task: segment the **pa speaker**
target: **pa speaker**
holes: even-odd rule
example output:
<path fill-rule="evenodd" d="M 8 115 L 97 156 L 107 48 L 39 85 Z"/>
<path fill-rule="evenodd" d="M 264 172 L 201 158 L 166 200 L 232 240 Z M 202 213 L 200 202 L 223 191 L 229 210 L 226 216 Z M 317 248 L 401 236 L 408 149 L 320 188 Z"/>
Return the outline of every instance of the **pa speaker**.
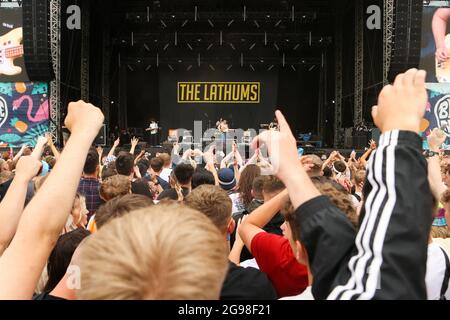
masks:
<path fill-rule="evenodd" d="M 388 78 L 388 80 L 392 82 L 398 74 L 404 72 L 409 69 L 418 66 L 420 61 L 422 27 L 423 0 L 403 0 L 401 1 L 395 1 L 394 34 L 391 57 L 391 63 Z"/>
<path fill-rule="evenodd" d="M 49 4 L 49 0 L 23 0 L 23 34 L 24 56 L 25 64 L 28 76 L 31 81 L 37 81 L 48 82 L 53 80 L 54 76 L 51 57 L 50 36 L 50 25 Z"/>

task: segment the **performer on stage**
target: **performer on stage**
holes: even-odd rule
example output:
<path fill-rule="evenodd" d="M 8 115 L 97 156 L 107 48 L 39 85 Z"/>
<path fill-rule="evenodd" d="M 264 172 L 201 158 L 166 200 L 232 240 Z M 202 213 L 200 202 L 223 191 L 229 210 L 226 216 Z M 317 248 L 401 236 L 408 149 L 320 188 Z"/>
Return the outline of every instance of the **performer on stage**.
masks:
<path fill-rule="evenodd" d="M 150 146 L 155 146 L 159 145 L 159 130 L 160 130 L 158 122 L 153 118 L 151 118 L 149 127 L 145 130 L 149 132 L 149 140 Z"/>
<path fill-rule="evenodd" d="M 270 123 L 269 128 L 269 130 L 274 131 L 279 131 L 279 125 L 277 120 L 276 118 Z"/>
<path fill-rule="evenodd" d="M 226 134 L 228 133 L 229 129 L 229 127 L 227 121 L 221 118 L 216 124 L 217 128 L 221 133 L 221 140 L 225 142 L 226 142 Z"/>

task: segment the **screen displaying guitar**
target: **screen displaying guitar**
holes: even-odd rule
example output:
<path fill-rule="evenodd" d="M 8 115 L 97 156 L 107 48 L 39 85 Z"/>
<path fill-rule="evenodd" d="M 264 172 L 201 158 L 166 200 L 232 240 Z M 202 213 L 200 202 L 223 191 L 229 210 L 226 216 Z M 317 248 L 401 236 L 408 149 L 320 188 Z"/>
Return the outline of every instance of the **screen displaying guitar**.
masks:
<path fill-rule="evenodd" d="M 18 66 L 14 65 L 14 60 L 23 56 L 24 52 L 22 43 L 23 35 L 23 28 L 17 28 L 12 30 L 6 34 L 0 37 L 0 75 L 11 76 L 18 75 L 22 73 L 22 68 Z"/>

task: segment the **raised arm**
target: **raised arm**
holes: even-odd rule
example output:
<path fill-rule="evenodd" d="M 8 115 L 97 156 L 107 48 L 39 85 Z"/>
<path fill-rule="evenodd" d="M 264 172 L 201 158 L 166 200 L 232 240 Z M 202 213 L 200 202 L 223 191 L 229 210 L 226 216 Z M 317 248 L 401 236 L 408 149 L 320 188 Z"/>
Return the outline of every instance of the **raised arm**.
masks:
<path fill-rule="evenodd" d="M 47 144 L 50 148 L 56 160 L 58 160 L 60 156 L 60 153 L 55 146 L 53 142 L 53 141 L 52 137 L 50 133 L 47 133 L 46 136 L 47 140 Z"/>
<path fill-rule="evenodd" d="M 40 161 L 30 156 L 20 158 L 16 167 L 16 171 L 15 176 L 4 198 L 0 203 L 0 257 L 9 245 L 16 231 L 24 206 L 28 184 L 36 175 L 40 169 L 41 165 Z"/>
<path fill-rule="evenodd" d="M 131 146 L 130 153 L 134 155 L 135 151 L 135 149 L 138 143 L 139 143 L 139 139 L 135 137 L 134 136 L 131 140 Z"/>
<path fill-rule="evenodd" d="M 118 138 L 114 141 L 113 146 L 109 152 L 107 156 L 108 158 L 112 156 L 114 156 L 115 150 L 120 143 L 120 138 Z"/>
<path fill-rule="evenodd" d="M 46 144 L 47 144 L 47 138 L 42 136 L 38 138 L 36 145 L 31 155 L 33 158 L 40 161 Z"/>
<path fill-rule="evenodd" d="M 286 190 L 276 196 L 253 211 L 242 223 L 238 231 L 241 238 L 247 248 L 251 253 L 251 244 L 253 239 L 258 233 L 265 232 L 263 228 L 266 224 L 270 222 L 273 217 L 280 211 L 288 199 L 288 191 Z"/>
<path fill-rule="evenodd" d="M 433 17 L 432 24 L 432 28 L 436 46 L 436 58 L 441 62 L 448 60 L 448 51 L 445 44 L 445 40 L 447 29 L 447 24 L 450 17 L 450 9 L 446 8 L 439 8 L 435 13 Z"/>
<path fill-rule="evenodd" d="M 14 237 L 10 245 L 0 259 L 0 299 L 30 299 L 51 251 L 70 213 L 86 157 L 92 142 L 100 129 L 104 118 L 100 110 L 89 104 L 80 101 L 69 104 L 67 117 L 64 124 L 72 133 L 60 158 L 44 184 L 25 209 Z"/>
<path fill-rule="evenodd" d="M 435 155 L 427 159 L 428 165 L 428 178 L 430 185 L 431 190 L 436 200 L 440 201 L 442 194 L 448 189 L 445 185 L 442 180 L 440 166 L 440 161 L 438 153 L 440 152 L 440 148 L 442 144 L 446 138 L 445 134 L 441 129 L 435 128 L 432 132 L 427 138 L 430 151 L 437 153 Z"/>

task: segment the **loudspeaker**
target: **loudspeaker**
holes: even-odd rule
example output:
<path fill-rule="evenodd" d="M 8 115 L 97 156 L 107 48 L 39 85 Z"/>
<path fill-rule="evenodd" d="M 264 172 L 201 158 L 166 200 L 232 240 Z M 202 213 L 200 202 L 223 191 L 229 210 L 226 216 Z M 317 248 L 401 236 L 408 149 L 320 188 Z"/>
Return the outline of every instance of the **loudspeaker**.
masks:
<path fill-rule="evenodd" d="M 101 129 L 95 140 L 94 139 L 94 144 L 98 146 L 106 146 L 107 144 L 107 138 L 106 125 L 104 124 Z"/>
<path fill-rule="evenodd" d="M 395 1 L 394 35 L 391 57 L 391 63 L 388 78 L 388 80 L 392 82 L 398 74 L 404 72 L 409 69 L 418 66 L 420 61 L 421 47 L 422 24 L 423 0 L 404 0 L 400 1 Z"/>
<path fill-rule="evenodd" d="M 54 79 L 54 75 L 51 56 L 50 37 L 50 25 L 49 4 L 49 0 L 23 0 L 23 35 L 24 57 L 26 69 L 30 81 L 37 81 L 48 82 Z"/>

